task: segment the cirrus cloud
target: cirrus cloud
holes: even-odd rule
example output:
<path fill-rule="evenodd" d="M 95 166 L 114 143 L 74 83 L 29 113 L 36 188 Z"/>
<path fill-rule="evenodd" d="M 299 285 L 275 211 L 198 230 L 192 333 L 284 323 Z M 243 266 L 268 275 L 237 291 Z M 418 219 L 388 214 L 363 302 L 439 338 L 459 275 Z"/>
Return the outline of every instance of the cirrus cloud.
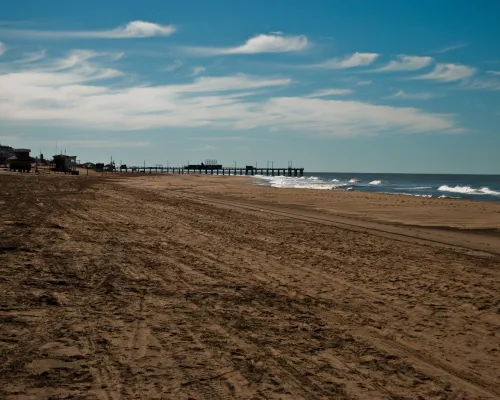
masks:
<path fill-rule="evenodd" d="M 406 71 L 412 71 L 421 69 L 427 66 L 433 62 L 433 58 L 424 56 L 417 56 L 399 55 L 397 60 L 392 60 L 386 65 L 382 67 L 375 70 L 375 72 L 383 72 Z"/>
<path fill-rule="evenodd" d="M 335 58 L 327 60 L 321 63 L 306 66 L 312 68 L 335 69 L 345 69 L 366 66 L 371 65 L 380 55 L 376 53 L 361 53 L 357 52 L 353 54 L 342 58 Z"/>
<path fill-rule="evenodd" d="M 322 89 L 324 90 L 319 90 L 312 93 L 306 96 L 306 97 L 311 98 L 316 98 L 332 96 L 340 96 L 347 95 L 352 93 L 354 92 L 350 89 Z"/>
<path fill-rule="evenodd" d="M 109 30 L 96 30 L 76 31 L 54 30 L 8 29 L 1 29 L 0 33 L 16 36 L 36 39 L 40 38 L 53 39 L 116 39 L 139 38 L 144 38 L 156 36 L 168 36 L 174 33 L 177 29 L 172 25 L 162 25 L 150 22 L 137 20 L 129 22 L 125 25 Z"/>
<path fill-rule="evenodd" d="M 260 34 L 249 39 L 242 45 L 234 47 L 188 47 L 184 49 L 187 53 L 206 56 L 215 55 L 253 54 L 264 53 L 282 53 L 302 51 L 308 46 L 308 41 L 307 37 L 303 35 L 293 36 L 286 36 L 280 33 L 280 34 L 275 33 L 273 34 Z"/>
<path fill-rule="evenodd" d="M 433 80 L 443 82 L 450 82 L 459 81 L 468 78 L 472 76 L 476 73 L 476 69 L 468 66 L 456 64 L 450 64 L 438 63 L 433 71 L 427 74 L 411 78 L 413 79 L 428 80 Z"/>
<path fill-rule="evenodd" d="M 391 96 L 391 98 L 402 99 L 426 100 L 436 97 L 436 95 L 432 93 L 428 92 L 410 93 L 405 92 L 402 90 L 398 91 L 398 92 Z"/>

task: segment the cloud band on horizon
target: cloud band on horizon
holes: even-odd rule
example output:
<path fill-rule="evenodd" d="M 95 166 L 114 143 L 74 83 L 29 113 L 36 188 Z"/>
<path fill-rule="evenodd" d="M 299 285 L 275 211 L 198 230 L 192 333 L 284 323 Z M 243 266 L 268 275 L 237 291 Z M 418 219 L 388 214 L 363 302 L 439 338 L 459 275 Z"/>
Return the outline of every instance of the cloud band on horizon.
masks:
<path fill-rule="evenodd" d="M 158 85 L 129 84 L 125 72 L 100 64 L 116 62 L 117 58 L 107 54 L 88 51 L 72 51 L 65 58 L 53 60 L 49 69 L 46 64 L 34 63 L 21 71 L 13 65 L 11 71 L 0 73 L 0 121 L 14 123 L 34 124 L 52 126 L 69 126 L 91 130 L 147 130 L 161 128 L 210 128 L 232 130 L 263 129 L 269 131 L 300 132 L 315 136 L 341 137 L 387 133 L 394 131 L 404 133 L 443 132 L 459 132 L 454 115 L 428 112 L 417 108 L 388 106 L 355 100 L 324 99 L 324 96 L 348 94 L 346 90 L 323 89 L 310 96 L 297 94 L 285 96 L 273 95 L 272 90 L 288 87 L 293 83 L 291 79 L 284 77 L 267 77 L 242 74 L 196 78 L 189 82 Z"/>

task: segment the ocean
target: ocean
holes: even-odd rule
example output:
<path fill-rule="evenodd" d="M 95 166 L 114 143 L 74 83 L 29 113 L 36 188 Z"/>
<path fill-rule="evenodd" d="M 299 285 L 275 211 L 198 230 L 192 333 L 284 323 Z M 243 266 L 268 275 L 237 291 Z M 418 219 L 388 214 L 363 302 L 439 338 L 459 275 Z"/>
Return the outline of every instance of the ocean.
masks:
<path fill-rule="evenodd" d="M 464 175 L 442 174 L 402 174 L 362 173 L 307 173 L 304 177 L 264 176 L 256 176 L 255 183 L 278 188 L 289 188 L 325 190 L 354 190 L 366 192 L 373 192 L 408 195 L 432 198 L 449 198 L 491 201 L 500 201 L 500 175 Z"/>

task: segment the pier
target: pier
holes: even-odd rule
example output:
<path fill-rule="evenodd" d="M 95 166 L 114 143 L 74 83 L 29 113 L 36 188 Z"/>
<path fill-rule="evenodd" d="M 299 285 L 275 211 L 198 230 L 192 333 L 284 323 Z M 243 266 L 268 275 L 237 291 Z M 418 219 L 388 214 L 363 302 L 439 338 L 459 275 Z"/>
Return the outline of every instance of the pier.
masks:
<path fill-rule="evenodd" d="M 190 165 L 179 167 L 169 167 L 159 166 L 149 167 L 145 166 L 139 167 L 130 167 L 122 165 L 116 172 L 134 173 L 165 174 L 203 174 L 237 176 L 253 176 L 257 175 L 270 176 L 303 177 L 304 173 L 304 168 L 295 168 L 291 167 L 281 168 L 259 168 L 251 166 L 241 167 L 223 167 L 219 165 Z"/>

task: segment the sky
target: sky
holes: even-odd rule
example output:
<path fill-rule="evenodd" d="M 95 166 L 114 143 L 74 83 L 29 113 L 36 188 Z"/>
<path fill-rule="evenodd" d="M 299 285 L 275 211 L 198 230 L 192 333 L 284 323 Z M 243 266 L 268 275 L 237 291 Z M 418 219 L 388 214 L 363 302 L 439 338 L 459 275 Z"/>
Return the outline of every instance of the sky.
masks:
<path fill-rule="evenodd" d="M 289 161 L 310 171 L 359 172 L 500 174 L 500 4 L 497 0 L 381 1 L 215 0 L 207 1 L 127 0 L 2 0 L 0 19 L 0 144 L 32 149 L 32 155 L 41 152 L 47 157 L 60 153 L 77 156 L 80 161 L 106 162 L 111 159 L 130 165 L 181 165 L 215 159 L 225 165 L 287 166 Z"/>

